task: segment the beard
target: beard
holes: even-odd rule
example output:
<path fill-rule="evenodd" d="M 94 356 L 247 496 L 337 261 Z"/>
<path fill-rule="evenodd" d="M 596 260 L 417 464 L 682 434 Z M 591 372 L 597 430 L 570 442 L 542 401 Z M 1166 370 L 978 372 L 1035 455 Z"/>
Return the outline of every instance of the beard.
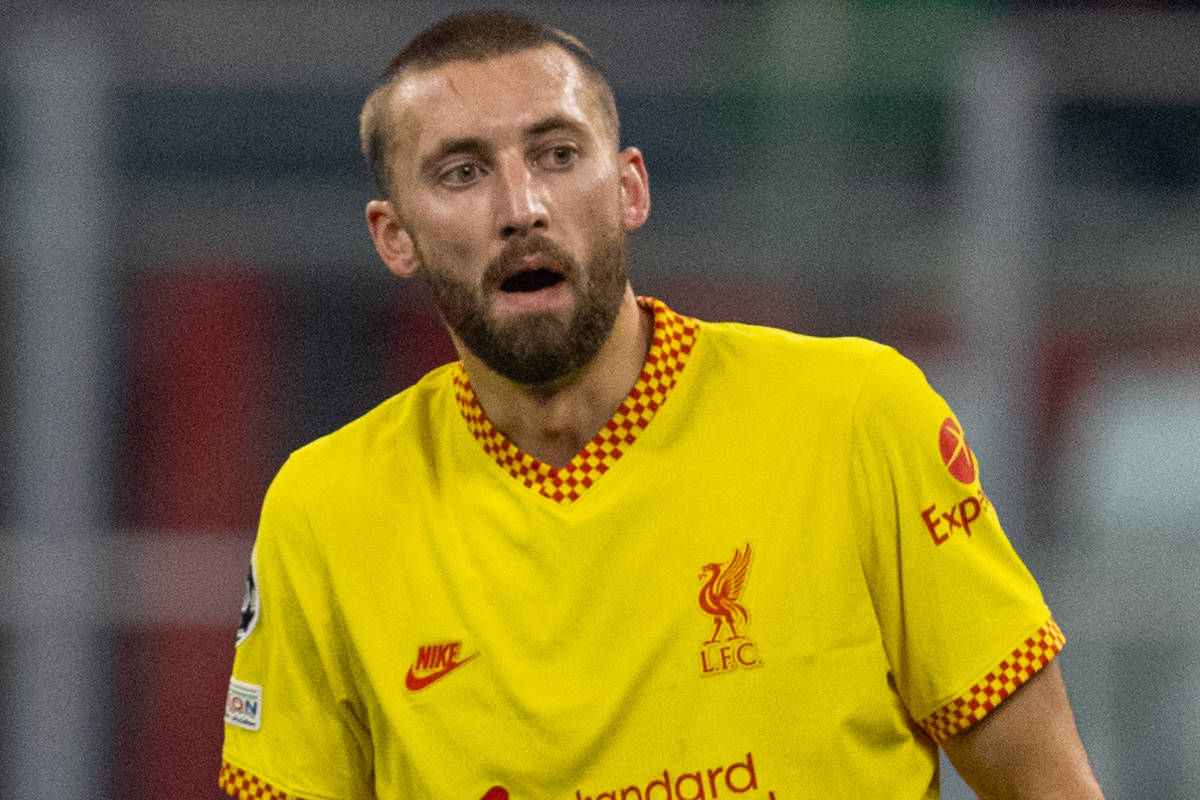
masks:
<path fill-rule="evenodd" d="M 490 369 L 508 379 L 524 385 L 539 386 L 550 384 L 580 369 L 595 358 L 612 331 L 627 284 L 628 276 L 626 233 L 619 228 L 598 242 L 582 265 L 545 236 L 514 237 L 486 268 L 480 288 L 454 278 L 444 265 L 425 257 L 414 241 L 422 275 L 442 319 L 472 353 Z M 574 314 L 565 322 L 550 312 L 530 312 L 499 322 L 489 315 L 486 297 L 500 290 L 500 283 L 529 253 L 545 253 L 574 297 Z"/>

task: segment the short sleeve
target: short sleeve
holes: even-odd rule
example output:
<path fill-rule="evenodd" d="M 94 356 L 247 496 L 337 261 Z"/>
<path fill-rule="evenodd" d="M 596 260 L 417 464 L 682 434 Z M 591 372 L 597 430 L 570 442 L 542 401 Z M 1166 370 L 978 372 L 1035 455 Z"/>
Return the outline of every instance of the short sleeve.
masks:
<path fill-rule="evenodd" d="M 294 461 L 289 461 L 272 483 L 264 502 L 243 608 L 225 714 L 225 735 L 219 784 L 230 796 L 241 798 L 344 800 L 371 799 L 369 741 L 347 681 L 344 649 L 326 585 L 325 570 L 294 486 Z"/>
<path fill-rule="evenodd" d="M 979 720 L 1059 653 L 1064 640 L 1034 580 L 1003 532 L 996 510 L 981 486 L 978 464 L 959 421 L 916 366 L 888 348 L 876 358 L 863 385 L 854 413 L 855 475 L 860 497 L 860 555 L 897 687 L 913 719 L 939 743 Z"/>

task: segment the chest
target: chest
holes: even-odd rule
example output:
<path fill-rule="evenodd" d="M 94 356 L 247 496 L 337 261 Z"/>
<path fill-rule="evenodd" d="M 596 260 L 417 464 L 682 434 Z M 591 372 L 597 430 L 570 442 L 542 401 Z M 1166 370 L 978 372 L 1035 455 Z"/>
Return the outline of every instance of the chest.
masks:
<path fill-rule="evenodd" d="M 858 714 L 890 715 L 887 668 L 857 555 L 855 494 L 846 488 L 845 467 L 817 450 L 781 473 L 769 459 L 676 453 L 669 468 L 641 469 L 636 452 L 571 504 L 550 501 L 504 473 L 435 481 L 423 497 L 407 492 L 341 516 L 347 526 L 330 562 L 330 577 L 344 610 L 345 639 L 356 674 L 360 705 L 377 751 L 377 781 L 422 796 L 447 796 L 502 777 L 510 789 L 525 782 L 528 796 L 570 796 L 624 781 L 644 792 L 651 781 L 717 770 L 707 797 L 732 773 L 738 786 L 781 771 L 785 743 L 806 731 L 822 730 L 823 745 L 808 752 L 819 761 L 825 746 L 836 752 L 838 727 Z M 842 686 L 867 684 L 872 691 L 847 693 Z"/>

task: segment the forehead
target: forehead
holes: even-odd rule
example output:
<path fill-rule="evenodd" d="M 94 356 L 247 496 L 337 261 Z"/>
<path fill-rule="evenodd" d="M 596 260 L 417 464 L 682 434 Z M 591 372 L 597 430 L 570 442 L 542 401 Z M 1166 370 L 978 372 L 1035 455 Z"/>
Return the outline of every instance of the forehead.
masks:
<path fill-rule="evenodd" d="M 405 77 L 394 90 L 389 103 L 398 145 L 407 150 L 426 151 L 445 138 L 495 138 L 516 133 L 552 116 L 565 117 L 601 135 L 601 114 L 598 101 L 583 69 L 571 55 L 556 46 L 545 46 L 476 62 L 463 60 L 420 71 Z"/>

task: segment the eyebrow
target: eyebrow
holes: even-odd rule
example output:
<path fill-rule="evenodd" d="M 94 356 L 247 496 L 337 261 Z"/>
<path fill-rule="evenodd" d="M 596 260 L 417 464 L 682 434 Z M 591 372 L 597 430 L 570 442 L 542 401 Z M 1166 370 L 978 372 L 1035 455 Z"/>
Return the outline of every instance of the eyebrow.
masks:
<path fill-rule="evenodd" d="M 534 124 L 527 129 L 526 134 L 533 137 L 556 132 L 565 131 L 582 135 L 586 133 L 584 126 L 574 119 L 561 115 L 553 115 Z"/>
<path fill-rule="evenodd" d="M 422 174 L 429 174 L 436 171 L 438 164 L 451 155 L 466 154 L 484 157 L 492 150 L 483 138 L 476 137 L 447 138 L 439 142 L 435 149 L 421 161 L 420 170 Z M 567 132 L 582 136 L 587 134 L 586 128 L 581 123 L 567 116 L 557 114 L 538 121 L 526 128 L 525 133 L 526 138 L 534 138 L 555 132 Z"/>

